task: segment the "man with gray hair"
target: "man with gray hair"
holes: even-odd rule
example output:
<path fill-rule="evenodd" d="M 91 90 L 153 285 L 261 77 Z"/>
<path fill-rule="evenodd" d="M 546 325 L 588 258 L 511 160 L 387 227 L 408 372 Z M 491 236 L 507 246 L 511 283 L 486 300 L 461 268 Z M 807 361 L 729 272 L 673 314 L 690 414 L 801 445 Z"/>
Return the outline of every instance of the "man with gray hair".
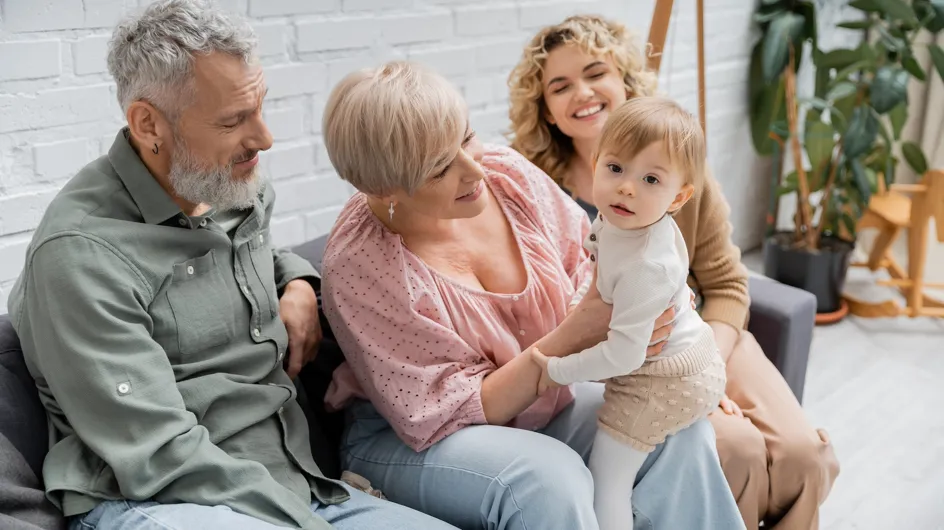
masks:
<path fill-rule="evenodd" d="M 29 247 L 25 267 L 9 299 L 11 317 L 50 421 L 52 443 L 43 472 L 48 497 L 69 517 L 71 528 L 122 529 L 267 529 L 286 526 L 307 529 L 444 529 L 452 527 L 420 513 L 367 495 L 324 477 L 312 458 L 307 422 L 291 380 L 313 356 L 321 337 L 314 288 L 318 274 L 305 259 L 271 246 L 269 228 L 274 194 L 256 173 L 259 153 L 273 144 L 261 112 L 266 89 L 262 70 L 255 59 L 252 29 L 197 0 L 161 0 L 119 25 L 111 42 L 108 63 L 127 122 L 107 155 L 82 168 L 50 205 Z"/>

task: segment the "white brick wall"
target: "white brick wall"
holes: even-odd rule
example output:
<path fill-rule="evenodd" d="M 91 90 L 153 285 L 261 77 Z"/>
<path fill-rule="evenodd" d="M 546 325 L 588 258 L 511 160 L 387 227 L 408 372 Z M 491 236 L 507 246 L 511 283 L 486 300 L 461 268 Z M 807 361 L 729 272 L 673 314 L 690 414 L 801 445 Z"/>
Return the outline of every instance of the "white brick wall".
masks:
<path fill-rule="evenodd" d="M 351 70 L 398 57 L 425 62 L 453 80 L 468 98 L 473 125 L 484 139 L 500 140 L 507 127 L 507 74 L 519 56 L 521 47 L 535 29 L 577 12 L 595 12 L 621 20 L 645 37 L 655 0 L 304 0 L 217 0 L 223 7 L 253 18 L 270 89 L 265 114 L 277 142 L 261 165 L 272 179 L 279 195 L 273 227 L 275 242 L 289 246 L 328 232 L 351 188 L 335 177 L 324 151 L 320 125 L 323 105 L 330 87 Z M 23 265 L 25 246 L 54 192 L 80 167 L 109 148 L 122 119 L 104 61 L 110 29 L 123 16 L 148 4 L 150 0 L 0 0 L 0 312 L 4 312 L 9 289 Z M 759 242 L 767 173 L 752 153 L 746 116 L 746 74 L 751 42 L 751 3 L 747 0 L 707 0 L 707 29 L 709 140 L 712 163 L 732 205 L 736 242 L 749 247 Z M 663 66 L 662 87 L 695 111 L 694 0 L 677 0 Z"/>

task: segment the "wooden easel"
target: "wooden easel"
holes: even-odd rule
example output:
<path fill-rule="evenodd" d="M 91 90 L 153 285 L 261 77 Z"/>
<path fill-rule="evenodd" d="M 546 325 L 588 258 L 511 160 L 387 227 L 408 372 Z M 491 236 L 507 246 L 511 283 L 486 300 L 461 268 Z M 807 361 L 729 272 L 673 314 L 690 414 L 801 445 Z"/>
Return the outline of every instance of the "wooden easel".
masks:
<path fill-rule="evenodd" d="M 648 42 L 650 48 L 647 65 L 650 70 L 658 74 L 660 69 L 664 45 L 671 17 L 674 0 L 656 0 L 649 33 Z M 705 59 L 704 54 L 704 0 L 696 0 L 697 18 L 696 17 L 697 35 L 698 92 L 699 104 L 699 117 L 703 132 L 707 137 L 706 119 Z"/>
<path fill-rule="evenodd" d="M 844 296 L 849 304 L 851 313 L 861 317 L 924 316 L 944 317 L 944 303 L 924 295 L 923 288 L 944 288 L 944 283 L 931 283 L 923 281 L 928 247 L 928 227 L 931 221 L 935 221 L 938 241 L 944 243 L 944 170 L 932 170 L 925 173 L 919 184 L 908 185 L 900 184 L 892 185 L 890 190 L 885 189 L 883 178 L 879 178 L 879 191 L 870 201 L 867 210 L 857 225 L 857 229 L 877 228 L 879 232 L 866 262 L 850 264 L 859 267 L 866 267 L 873 271 L 884 268 L 893 279 L 876 281 L 878 285 L 896 287 L 906 299 L 905 308 L 890 300 L 877 303 L 866 302 L 848 295 Z M 892 245 L 902 229 L 908 229 L 908 267 L 907 271 L 896 262 L 890 250 Z"/>

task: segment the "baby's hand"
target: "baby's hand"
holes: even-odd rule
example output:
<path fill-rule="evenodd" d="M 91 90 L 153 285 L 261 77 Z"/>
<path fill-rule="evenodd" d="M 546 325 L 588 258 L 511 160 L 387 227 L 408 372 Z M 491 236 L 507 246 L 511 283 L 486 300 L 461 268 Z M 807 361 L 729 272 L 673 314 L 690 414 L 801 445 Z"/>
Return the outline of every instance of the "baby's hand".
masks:
<path fill-rule="evenodd" d="M 536 346 L 532 346 L 531 351 L 531 358 L 541 369 L 541 375 L 538 383 L 537 394 L 539 396 L 543 395 L 548 390 L 561 386 L 550 378 L 548 371 L 549 358 L 539 351 L 539 350 Z"/>

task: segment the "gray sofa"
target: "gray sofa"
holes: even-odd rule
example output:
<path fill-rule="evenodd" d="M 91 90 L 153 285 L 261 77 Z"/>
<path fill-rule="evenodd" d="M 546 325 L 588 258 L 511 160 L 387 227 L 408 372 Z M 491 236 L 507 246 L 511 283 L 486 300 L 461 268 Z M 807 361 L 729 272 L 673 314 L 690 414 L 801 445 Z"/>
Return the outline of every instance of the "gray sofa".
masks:
<path fill-rule="evenodd" d="M 44 413 L 31 378 L 25 367 L 18 340 L 6 315 L 0 315 L 0 528 L 12 530 L 63 529 L 64 522 L 53 506 L 43 498 L 41 481 L 42 463 L 47 450 L 48 440 Z M 759 277 L 750 279 L 751 309 L 749 328 L 754 334 L 769 358 L 782 374 L 799 400 L 802 396 L 815 313 L 815 298 L 806 292 Z M 344 358 L 328 328 L 326 322 L 321 319 L 326 335 L 317 359 L 304 370 L 296 383 L 299 388 L 299 399 L 308 414 L 315 458 L 328 476 L 338 476 L 340 472 L 336 450 L 343 426 L 341 415 L 327 413 L 321 403 L 333 370 Z M 321 237 L 293 249 L 320 269 L 325 239 Z"/>

